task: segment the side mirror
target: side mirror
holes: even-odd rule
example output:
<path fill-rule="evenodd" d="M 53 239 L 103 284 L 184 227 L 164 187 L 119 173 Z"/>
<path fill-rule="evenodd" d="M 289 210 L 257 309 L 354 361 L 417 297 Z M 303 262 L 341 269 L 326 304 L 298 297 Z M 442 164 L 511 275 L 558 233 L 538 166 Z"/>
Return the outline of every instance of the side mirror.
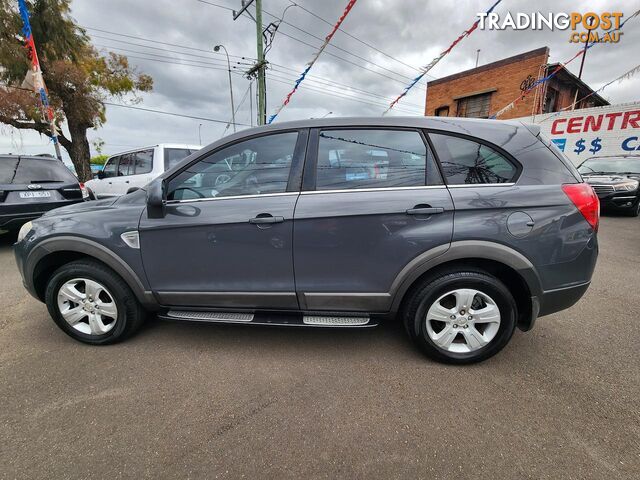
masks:
<path fill-rule="evenodd" d="M 98 179 L 103 179 L 105 178 L 105 174 L 104 171 L 100 170 L 101 171 L 98 171 L 96 176 L 97 176 Z"/>
<path fill-rule="evenodd" d="M 147 212 L 148 218 L 164 218 L 166 211 L 166 185 L 163 178 L 156 178 L 147 186 Z"/>

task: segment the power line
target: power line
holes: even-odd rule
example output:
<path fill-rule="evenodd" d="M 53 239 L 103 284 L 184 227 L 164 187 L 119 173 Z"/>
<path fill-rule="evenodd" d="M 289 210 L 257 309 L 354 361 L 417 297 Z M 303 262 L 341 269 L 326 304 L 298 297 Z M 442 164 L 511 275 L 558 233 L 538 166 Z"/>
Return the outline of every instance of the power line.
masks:
<path fill-rule="evenodd" d="M 377 106 L 385 106 L 386 104 L 374 103 L 377 100 L 373 98 L 367 98 L 363 96 L 357 97 L 345 95 L 341 92 L 337 92 L 333 90 L 328 90 L 326 86 L 312 84 L 307 86 L 310 91 L 316 93 L 349 100 L 361 103 Z M 222 71 L 226 71 L 228 68 L 223 68 L 209 67 L 201 65 L 197 65 L 153 58 L 148 58 L 129 55 L 130 58 L 135 58 L 143 60 L 152 61 L 169 64 L 194 67 Z M 285 77 L 272 76 L 275 82 L 290 85 L 290 79 Z M 406 113 L 416 114 L 417 112 L 402 108 L 402 110 Z M 242 73 L 232 72 L 234 74 L 243 77 Z M 287 73 L 283 72 L 276 72 L 279 73 Z"/>
<path fill-rule="evenodd" d="M 181 52 L 128 41 L 105 37 L 98 35 L 91 35 L 95 37 L 106 39 L 116 42 L 164 52 L 174 53 L 188 57 L 201 58 L 205 58 L 213 61 L 217 61 L 217 59 L 185 52 Z M 310 74 L 306 77 L 311 81 L 317 81 L 317 83 L 330 83 L 369 95 L 379 97 L 383 95 L 366 91 L 353 86 L 337 82 L 328 78 L 319 76 L 314 74 Z M 162 43 L 150 38 L 134 36 L 111 31 L 108 34 L 130 37 L 147 42 Z M 269 62 L 270 66 L 277 67 L 275 71 L 282 69 L 297 73 L 299 71 L 289 67 L 275 63 Z M 188 61 L 194 63 L 209 65 L 209 62 L 198 61 L 185 58 L 180 58 L 181 61 Z M 147 55 L 152 55 L 160 57 L 160 55 L 152 54 L 148 52 L 139 52 L 132 50 L 127 50 L 131 52 Z M 128 51 L 121 47 L 117 47 L 98 45 L 105 48 Z M 178 44 L 169 44 L 171 45 L 186 49 L 192 49 L 192 47 Z M 234 57 L 246 60 L 252 60 L 248 57 L 242 57 L 236 56 Z M 129 55 L 132 58 L 137 58 L 147 60 L 151 59 Z M 244 65 L 244 62 L 237 61 L 235 65 Z M 241 70 L 239 67 L 233 66 L 234 69 Z M 422 106 L 411 104 L 421 109 Z M 210 64 L 217 66 L 223 64 Z M 213 53 L 205 50 L 201 50 L 209 53 Z M 200 51 L 200 49 L 194 49 L 193 50 Z M 171 59 L 175 57 L 165 57 Z M 175 63 L 177 66 L 182 64 Z"/>
<path fill-rule="evenodd" d="M 157 54 L 113 47 L 109 46 L 97 45 L 95 46 L 152 56 L 160 58 L 150 58 L 134 55 L 128 55 L 129 58 L 151 61 L 156 61 L 162 63 L 183 66 L 189 66 L 221 71 L 227 71 L 226 65 L 179 58 Z M 357 93 L 357 88 L 342 84 L 333 84 L 335 82 L 320 80 L 310 76 L 309 81 L 314 83 L 317 88 L 325 88 L 330 87 L 334 88 L 343 87 L 353 89 L 356 96 L 365 98 L 370 97 L 386 101 L 390 100 L 382 95 L 361 90 L 362 93 Z M 275 72 L 284 75 L 295 76 L 293 74 L 283 71 L 275 70 Z M 407 103 L 406 105 L 422 109 L 422 105 Z M 237 75 L 242 76 L 240 72 L 231 72 Z M 234 69 L 240 70 L 239 67 L 233 66 Z M 343 94 L 344 92 L 340 91 L 335 93 Z M 326 92 L 321 92 L 314 90 L 319 93 L 328 93 Z M 179 59 L 180 62 L 174 61 Z M 342 97 L 345 98 L 353 98 L 351 97 Z M 289 80 L 287 77 L 283 79 Z"/>
<path fill-rule="evenodd" d="M 307 76 L 307 81 L 312 82 L 311 85 L 322 89 L 331 88 L 338 89 L 339 94 L 351 93 L 357 96 L 370 98 L 373 99 L 378 99 L 386 102 L 390 101 L 391 97 L 371 92 L 354 89 L 354 91 L 345 91 L 345 87 L 351 89 L 352 87 L 326 82 Z M 286 80 L 295 80 L 296 76 L 288 72 L 277 70 L 271 70 L 271 71 L 281 75 L 287 75 Z M 422 105 L 409 103 L 405 103 L 405 105 L 414 107 L 421 110 L 424 109 Z M 273 76 L 272 72 L 271 76 Z"/>
<path fill-rule="evenodd" d="M 330 52 L 325 52 L 325 54 L 333 57 L 355 66 L 376 74 L 404 85 L 407 81 L 400 80 L 364 66 L 356 63 L 350 60 Z M 286 37 L 317 50 L 318 46 L 313 45 L 292 35 L 279 30 L 279 34 Z M 224 6 L 204 0 L 196 0 L 198 2 L 227 10 L 233 11 L 232 8 Z M 365 59 L 365 61 L 371 63 L 370 61 Z"/>
<path fill-rule="evenodd" d="M 130 53 L 139 54 L 166 59 L 174 59 L 178 60 L 191 62 L 195 64 L 201 64 L 207 66 L 211 66 L 224 67 L 225 71 L 227 69 L 227 65 L 222 63 L 211 63 L 198 60 L 193 60 L 186 58 L 175 57 L 147 52 L 133 50 L 129 49 L 98 44 L 94 44 L 94 46 L 105 49 L 116 51 L 128 52 Z M 126 55 L 132 58 L 141 58 L 131 55 Z"/>
<path fill-rule="evenodd" d="M 109 34 L 151 42 L 158 44 L 188 49 L 196 51 L 211 53 L 216 53 L 211 50 L 171 43 L 154 40 L 128 34 L 119 33 L 87 26 L 83 26 L 84 29 L 96 31 Z M 240 56 L 232 55 L 228 55 L 231 57 L 244 59 L 253 61 L 256 59 L 249 57 Z"/>
<path fill-rule="evenodd" d="M 207 59 L 213 61 L 218 60 L 217 58 L 209 56 L 199 55 L 189 53 L 175 50 L 170 50 L 162 48 L 156 47 L 151 46 L 138 43 L 125 41 L 112 38 L 93 34 L 91 38 L 98 38 L 109 41 L 131 45 L 163 52 L 174 53 L 178 54 L 192 57 L 197 58 Z M 234 63 L 240 64 L 251 65 L 251 63 L 238 61 Z M 109 48 L 118 48 L 127 51 L 122 47 L 114 47 L 101 45 L 104 47 Z M 136 53 L 143 53 L 147 54 L 147 52 L 133 52 Z M 219 60 L 225 64 L 224 59 Z M 96 44 L 95 46 L 101 46 Z"/>
<path fill-rule="evenodd" d="M 338 30 L 351 38 L 381 54 L 382 55 L 395 61 L 415 71 L 420 71 L 420 69 L 413 66 L 400 60 L 370 44 L 353 35 L 342 28 L 338 28 Z M 332 25 L 332 23 L 300 4 L 291 0 L 289 0 L 290 3 L 300 8 L 304 11 L 316 18 L 329 25 Z"/>
<path fill-rule="evenodd" d="M 321 84 L 346 88 L 366 95 L 387 100 L 391 100 L 392 96 L 386 96 L 378 93 L 372 92 L 348 85 L 329 80 L 324 78 L 308 74 L 306 77 L 309 81 Z M 277 69 L 270 69 L 278 73 L 289 75 L 295 79 L 296 78 L 295 74 L 289 73 L 288 71 L 280 70 L 280 68 L 287 68 L 275 65 L 277 64 L 269 63 L 273 66 L 277 66 Z M 405 105 L 410 105 L 422 109 L 424 106 L 416 104 L 405 102 Z M 293 69 L 287 69 L 288 70 L 293 71 Z"/>
<path fill-rule="evenodd" d="M 380 103 L 374 100 L 364 99 L 348 96 L 342 95 L 336 92 L 330 91 L 311 85 L 305 85 L 304 87 L 312 92 L 330 96 L 334 98 L 339 98 L 349 100 L 356 102 L 370 105 L 375 106 L 386 106 L 386 103 Z M 286 85 L 290 85 L 292 83 L 288 80 L 281 80 L 280 78 L 270 75 L 271 80 L 275 82 L 282 83 Z M 411 111 L 404 109 L 402 110 L 406 113 L 416 114 L 416 112 Z"/>
<path fill-rule="evenodd" d="M 345 49 L 334 44 L 330 44 L 327 46 L 334 48 L 354 57 L 364 61 L 381 69 L 404 78 L 406 80 L 411 79 L 411 77 L 401 74 L 394 70 L 387 68 L 376 63 L 366 58 L 351 52 Z M 282 23 L 295 29 L 317 40 L 324 41 L 324 38 L 320 37 L 309 32 L 289 22 L 283 20 Z M 267 14 L 273 17 L 277 18 L 276 16 L 270 13 L 265 10 L 262 11 Z"/>
<path fill-rule="evenodd" d="M 224 124 L 226 125 L 229 121 L 217 119 L 189 115 L 176 113 L 153 109 L 121 104 L 106 102 L 101 102 L 105 105 L 125 108 L 155 113 L 166 115 L 186 118 L 207 121 Z M 250 127 L 250 125 L 242 123 L 235 122 L 235 125 Z"/>

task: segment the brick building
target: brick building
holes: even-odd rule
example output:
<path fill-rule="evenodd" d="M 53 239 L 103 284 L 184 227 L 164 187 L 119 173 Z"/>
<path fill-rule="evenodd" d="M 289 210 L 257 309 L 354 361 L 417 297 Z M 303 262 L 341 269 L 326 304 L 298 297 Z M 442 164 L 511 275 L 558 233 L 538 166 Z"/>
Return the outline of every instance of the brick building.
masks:
<path fill-rule="evenodd" d="M 434 116 L 449 116 L 487 118 L 514 100 L 536 80 L 545 76 L 557 68 L 558 64 L 548 64 L 549 51 L 548 47 L 544 47 L 428 82 L 426 100 L 425 115 Z M 564 67 L 563 67 L 551 80 L 538 86 L 511 110 L 502 115 L 500 119 L 516 118 L 536 114 L 556 112 L 594 91 Z M 585 108 L 608 105 L 608 101 L 595 94 L 574 108 Z"/>

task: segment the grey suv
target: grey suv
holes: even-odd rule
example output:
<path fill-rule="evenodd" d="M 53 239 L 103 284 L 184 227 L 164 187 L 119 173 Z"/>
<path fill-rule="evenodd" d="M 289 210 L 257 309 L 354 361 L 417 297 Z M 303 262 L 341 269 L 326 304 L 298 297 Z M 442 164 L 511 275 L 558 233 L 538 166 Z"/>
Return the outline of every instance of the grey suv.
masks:
<path fill-rule="evenodd" d="M 23 227 L 14 249 L 27 291 L 46 304 L 56 324 L 71 337 L 90 344 L 109 344 L 131 335 L 141 325 L 145 312 L 154 311 L 161 318 L 184 321 L 327 327 L 370 327 L 386 317 L 402 320 L 410 337 L 430 358 L 453 363 L 470 363 L 490 357 L 504 347 L 517 327 L 529 331 L 537 317 L 571 307 L 587 290 L 597 258 L 598 199 L 569 161 L 533 127 L 518 123 L 450 118 L 394 118 L 351 118 L 300 121 L 247 130 L 225 138 L 193 154 L 142 189 L 115 200 L 99 201 L 58 209 Z"/>

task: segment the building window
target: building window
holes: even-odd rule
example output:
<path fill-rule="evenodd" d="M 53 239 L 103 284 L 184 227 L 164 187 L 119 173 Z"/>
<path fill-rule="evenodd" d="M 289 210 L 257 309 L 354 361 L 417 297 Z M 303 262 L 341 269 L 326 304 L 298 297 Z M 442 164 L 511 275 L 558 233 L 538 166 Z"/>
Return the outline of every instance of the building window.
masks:
<path fill-rule="evenodd" d="M 442 106 L 436 109 L 435 112 L 435 116 L 441 116 L 448 117 L 449 115 L 449 107 L 448 105 L 446 106 Z"/>
<path fill-rule="evenodd" d="M 558 94 L 558 90 L 551 87 L 549 87 L 546 95 L 545 102 L 543 108 L 543 113 L 549 113 L 557 111 Z"/>
<path fill-rule="evenodd" d="M 482 118 L 488 118 L 489 116 L 491 93 L 482 94 L 461 98 L 457 100 L 457 117 Z"/>

